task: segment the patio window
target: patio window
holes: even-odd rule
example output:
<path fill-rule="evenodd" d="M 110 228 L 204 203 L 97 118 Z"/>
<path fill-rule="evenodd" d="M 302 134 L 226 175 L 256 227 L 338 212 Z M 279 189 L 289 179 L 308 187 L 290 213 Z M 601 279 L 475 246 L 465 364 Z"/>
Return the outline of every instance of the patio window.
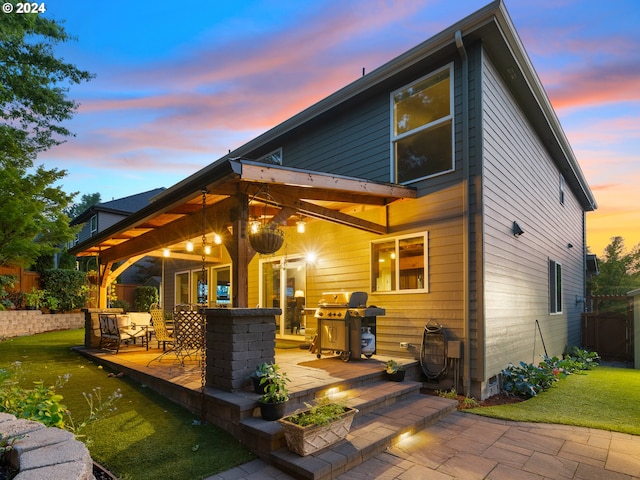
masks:
<path fill-rule="evenodd" d="M 394 161 L 392 176 L 396 183 L 408 183 L 454 170 L 453 155 L 453 74 L 451 64 L 417 81 L 410 85 L 392 93 L 391 97 L 393 114 L 392 145 Z"/>
<path fill-rule="evenodd" d="M 371 243 L 371 292 L 413 292 L 418 291 L 427 292 L 427 286 L 426 280 L 427 269 L 428 234 L 424 232 Z"/>
<path fill-rule="evenodd" d="M 549 262 L 549 287 L 550 309 L 550 313 L 553 314 L 562 313 L 562 266 L 555 261 L 551 260 Z"/>
<path fill-rule="evenodd" d="M 98 222 L 97 215 L 93 215 L 90 220 L 90 232 L 92 236 L 98 231 Z"/>
<path fill-rule="evenodd" d="M 190 304 L 190 277 L 189 272 L 180 272 L 175 275 L 175 305 L 186 304 Z"/>

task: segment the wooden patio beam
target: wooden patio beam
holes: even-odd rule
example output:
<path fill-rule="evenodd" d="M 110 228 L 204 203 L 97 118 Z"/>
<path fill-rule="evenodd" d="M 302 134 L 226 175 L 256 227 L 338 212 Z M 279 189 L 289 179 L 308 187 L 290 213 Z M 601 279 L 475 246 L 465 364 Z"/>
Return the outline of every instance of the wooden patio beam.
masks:
<path fill-rule="evenodd" d="M 190 215 L 185 216 L 166 225 L 159 227 L 148 233 L 144 234 L 118 245 L 109 248 L 101 254 L 101 260 L 114 262 L 136 255 L 144 254 L 196 237 L 201 236 L 203 231 L 202 216 L 201 212 L 196 212 Z M 237 199 L 230 197 L 206 208 L 207 224 L 212 225 L 209 217 L 214 216 L 219 219 L 219 213 L 229 212 L 231 208 L 237 205 Z"/>

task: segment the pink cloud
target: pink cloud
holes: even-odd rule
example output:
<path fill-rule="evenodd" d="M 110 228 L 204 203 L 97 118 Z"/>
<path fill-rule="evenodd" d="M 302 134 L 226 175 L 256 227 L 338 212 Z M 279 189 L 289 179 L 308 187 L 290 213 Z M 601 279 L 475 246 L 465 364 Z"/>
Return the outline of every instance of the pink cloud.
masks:
<path fill-rule="evenodd" d="M 581 108 L 607 104 L 634 101 L 640 101 L 640 62 L 630 62 L 625 64 L 601 66 L 587 70 L 557 72 L 547 91 L 553 105 L 555 109 Z"/>

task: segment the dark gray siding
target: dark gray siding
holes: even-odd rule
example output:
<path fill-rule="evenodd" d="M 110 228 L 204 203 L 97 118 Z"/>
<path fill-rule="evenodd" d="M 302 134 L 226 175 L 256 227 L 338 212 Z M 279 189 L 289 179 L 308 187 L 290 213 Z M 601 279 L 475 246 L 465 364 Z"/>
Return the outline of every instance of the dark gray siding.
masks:
<path fill-rule="evenodd" d="M 484 174 L 483 197 L 484 219 L 484 305 L 486 361 L 485 374 L 487 378 L 498 373 L 511 362 L 539 362 L 544 349 L 534 321 L 539 321 L 549 355 L 560 355 L 567 344 L 576 344 L 579 340 L 580 313 L 575 304 L 575 296 L 583 293 L 583 212 L 574 195 L 567 188 L 565 204 L 561 205 L 559 198 L 559 170 L 503 82 L 489 58 L 485 57 L 483 65 L 483 116 Z M 549 258 L 563 265 L 563 314 L 549 315 Z M 511 230 L 514 219 L 525 232 L 519 239 L 513 236 Z"/>
<path fill-rule="evenodd" d="M 390 115 L 389 94 L 385 93 L 356 106 L 352 109 L 334 116 L 322 123 L 298 133 L 283 146 L 284 165 L 300 168 L 327 172 L 336 174 L 361 177 L 377 181 L 390 181 Z"/>

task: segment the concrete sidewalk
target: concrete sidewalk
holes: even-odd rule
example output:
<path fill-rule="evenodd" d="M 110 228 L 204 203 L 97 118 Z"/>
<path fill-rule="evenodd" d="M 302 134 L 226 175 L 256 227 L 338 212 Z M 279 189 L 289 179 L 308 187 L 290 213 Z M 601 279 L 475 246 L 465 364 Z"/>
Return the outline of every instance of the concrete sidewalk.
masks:
<path fill-rule="evenodd" d="M 404 440 L 368 461 L 337 477 L 341 480 L 365 479 L 440 480 L 462 479 L 517 480 L 577 479 L 592 480 L 640 480 L 640 436 L 605 431 L 588 428 L 546 424 L 509 422 L 456 411 L 422 431 Z M 207 480 L 228 480 L 289 479 L 293 478 L 260 460 L 256 460 L 206 479 Z"/>

